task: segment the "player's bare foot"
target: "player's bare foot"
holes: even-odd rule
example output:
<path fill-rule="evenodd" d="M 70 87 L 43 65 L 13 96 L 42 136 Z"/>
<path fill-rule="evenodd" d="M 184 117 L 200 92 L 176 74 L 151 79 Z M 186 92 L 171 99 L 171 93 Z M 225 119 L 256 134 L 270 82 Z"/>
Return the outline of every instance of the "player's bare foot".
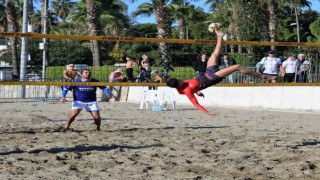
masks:
<path fill-rule="evenodd" d="M 218 116 L 219 114 L 219 112 L 209 112 L 206 114 L 214 116 Z"/>

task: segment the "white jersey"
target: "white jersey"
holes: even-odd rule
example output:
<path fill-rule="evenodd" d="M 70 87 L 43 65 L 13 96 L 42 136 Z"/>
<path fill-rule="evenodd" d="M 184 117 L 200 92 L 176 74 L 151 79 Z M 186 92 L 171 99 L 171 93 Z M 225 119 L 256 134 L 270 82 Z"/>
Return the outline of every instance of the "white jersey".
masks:
<path fill-rule="evenodd" d="M 296 73 L 296 69 L 298 64 L 297 60 L 290 60 L 288 59 L 282 63 L 282 67 L 284 68 L 285 73 Z"/>
<path fill-rule="evenodd" d="M 263 73 L 266 74 L 278 75 L 278 65 L 279 67 L 282 63 L 280 59 L 280 58 L 265 57 L 260 61 L 260 65 L 261 63 L 265 69 Z"/>

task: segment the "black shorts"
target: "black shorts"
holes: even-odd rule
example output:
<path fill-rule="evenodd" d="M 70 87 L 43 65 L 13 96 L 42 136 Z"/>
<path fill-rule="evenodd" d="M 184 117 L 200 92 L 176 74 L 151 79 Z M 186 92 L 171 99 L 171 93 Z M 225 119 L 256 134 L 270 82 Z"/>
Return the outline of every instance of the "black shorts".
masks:
<path fill-rule="evenodd" d="M 199 83 L 199 89 L 204 89 L 211 86 L 221 82 L 223 79 L 223 78 L 215 74 L 215 72 L 219 71 L 219 67 L 217 66 L 210 66 L 209 68 L 208 66 L 204 75 L 197 78 L 197 79 Z"/>
<path fill-rule="evenodd" d="M 286 82 L 294 82 L 295 78 L 295 73 L 286 73 L 284 76 L 283 81 Z"/>

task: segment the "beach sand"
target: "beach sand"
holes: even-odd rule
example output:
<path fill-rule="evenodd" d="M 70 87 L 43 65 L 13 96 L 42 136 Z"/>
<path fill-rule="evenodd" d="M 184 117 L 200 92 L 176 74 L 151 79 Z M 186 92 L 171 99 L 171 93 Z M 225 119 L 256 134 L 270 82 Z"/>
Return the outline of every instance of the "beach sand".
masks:
<path fill-rule="evenodd" d="M 144 110 L 138 110 L 139 104 L 120 102 L 99 102 L 102 119 L 102 131 L 96 131 L 90 114 L 83 110 L 71 126 L 72 130 L 65 132 L 63 128 L 71 108 L 71 101 L 63 104 L 56 102 L 37 102 L 29 100 L 15 100 L 1 99 L 0 104 L 0 143 L 0 179 L 295 179 L 320 179 L 320 123 L 319 114 L 313 113 L 285 112 L 209 107 L 210 111 L 219 111 L 220 115 L 215 117 L 204 114 L 192 106 L 178 106 L 177 110 L 158 111 Z"/>

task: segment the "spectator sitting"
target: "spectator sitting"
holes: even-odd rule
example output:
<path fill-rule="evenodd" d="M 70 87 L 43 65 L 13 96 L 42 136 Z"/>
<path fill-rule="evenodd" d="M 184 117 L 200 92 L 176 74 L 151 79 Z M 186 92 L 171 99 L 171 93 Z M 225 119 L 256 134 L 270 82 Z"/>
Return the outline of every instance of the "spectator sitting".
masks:
<path fill-rule="evenodd" d="M 162 83 L 162 79 L 163 80 L 161 76 L 159 74 L 157 70 L 153 70 L 151 73 L 154 77 L 155 78 L 155 82 Z"/>
<path fill-rule="evenodd" d="M 109 82 L 125 82 L 126 80 L 126 78 L 120 75 L 122 75 L 122 69 L 118 68 L 120 69 L 115 70 L 115 71 L 110 73 L 109 78 Z"/>

